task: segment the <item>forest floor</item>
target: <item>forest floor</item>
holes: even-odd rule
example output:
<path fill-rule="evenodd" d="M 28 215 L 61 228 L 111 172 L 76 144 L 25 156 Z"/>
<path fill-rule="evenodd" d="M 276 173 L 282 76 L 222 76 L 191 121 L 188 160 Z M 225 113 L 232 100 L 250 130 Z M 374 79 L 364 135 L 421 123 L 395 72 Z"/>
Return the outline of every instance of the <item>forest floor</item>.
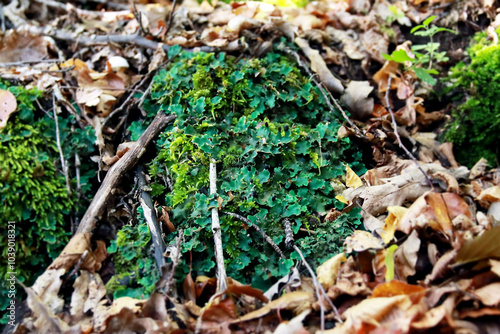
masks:
<path fill-rule="evenodd" d="M 452 70 L 461 61 L 467 66 L 472 61 L 468 49 L 473 38 L 483 31 L 483 40 L 496 46 L 500 16 L 497 1 L 346 0 L 242 2 L 152 1 L 100 1 L 14 0 L 1 6 L 0 77 L 8 83 L 41 90 L 35 110 L 56 120 L 57 168 L 69 191 L 78 193 L 82 208 L 65 232 L 72 235 L 61 254 L 39 275 L 19 281 L 17 294 L 10 296 L 4 318 L 4 333 L 446 333 L 500 333 L 500 246 L 500 173 L 497 160 L 477 157 L 475 148 L 456 150 L 445 134 L 461 105 L 479 89 L 472 85 L 458 92 L 450 77 L 464 70 Z M 151 93 L 153 76 L 169 63 L 169 54 L 176 45 L 192 52 L 223 52 L 241 58 L 263 57 L 282 41 L 293 47 L 288 52 L 335 105 L 331 109 L 342 110 L 338 137 L 347 138 L 361 151 L 367 171 L 360 176 L 348 167 L 338 198 L 346 207 L 325 212 L 327 223 L 355 207 L 361 208 L 362 225 L 343 240 L 343 251 L 315 268 L 303 261 L 265 292 L 230 278 L 223 284 L 215 278 L 187 276 L 178 284 L 174 278 L 179 249 L 163 249 L 158 224 L 146 219 L 153 231 L 145 244 L 138 240 L 129 240 L 160 253 L 152 257 L 164 266 L 148 298 L 110 295 L 105 289 L 115 267 L 107 241 L 117 230 L 109 227 L 115 221 L 131 220 L 137 206 L 158 211 L 153 220 L 161 222 L 161 229 L 175 230 L 167 212 L 153 204 L 148 196 L 140 195 L 126 204 L 119 198 L 133 191 L 134 167 L 143 155 L 150 159 L 148 144 L 175 118 L 160 111 L 152 122 L 143 109 L 144 99 Z M 63 154 L 65 133 L 71 127 L 92 130 L 89 147 L 85 160 Z M 16 106 L 24 104 L 14 90 L 0 89 L 0 132 L 22 112 Z M 129 139 L 126 129 L 141 119 L 145 120 L 136 138 Z M 80 167 L 93 169 L 95 178 L 80 181 Z M 145 193 L 145 180 L 138 180 L 139 192 Z M 461 132 L 473 131 L 463 122 Z"/>

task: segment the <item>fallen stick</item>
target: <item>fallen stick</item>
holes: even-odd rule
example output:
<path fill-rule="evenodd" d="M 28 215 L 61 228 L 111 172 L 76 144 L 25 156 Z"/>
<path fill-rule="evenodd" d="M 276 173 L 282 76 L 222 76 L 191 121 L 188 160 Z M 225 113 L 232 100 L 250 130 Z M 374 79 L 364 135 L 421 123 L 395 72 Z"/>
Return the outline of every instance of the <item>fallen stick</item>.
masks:
<path fill-rule="evenodd" d="M 169 123 L 175 119 L 175 115 L 166 115 L 160 111 L 136 143 L 136 145 L 131 149 L 110 168 L 80 223 L 78 228 L 77 233 L 87 234 L 92 232 L 101 216 L 107 203 L 111 196 L 114 189 L 123 175 L 137 163 L 146 150 L 146 147 L 155 136 Z"/>
<path fill-rule="evenodd" d="M 83 270 L 94 272 L 100 268 L 102 262 L 106 256 L 104 243 L 102 242 L 101 249 L 103 246 L 105 251 L 97 249 L 94 253 L 92 250 L 91 241 L 92 233 L 106 206 L 115 188 L 123 175 L 137 163 L 146 150 L 146 147 L 168 123 L 175 119 L 176 115 L 167 115 L 160 111 L 136 143 L 136 145 L 131 149 L 110 168 L 105 178 L 80 223 L 76 232 L 69 241 L 61 253 L 52 263 L 43 274 L 39 276 L 33 285 L 34 291 L 41 297 L 55 279 L 65 274 L 70 268 L 74 267 L 87 251 L 88 256 L 83 256 L 84 260 L 79 267 Z"/>
<path fill-rule="evenodd" d="M 224 262 L 223 250 L 221 232 L 220 221 L 219 223 L 218 207 L 216 206 L 211 209 L 212 219 L 212 231 L 214 236 L 215 252 L 217 267 L 217 294 L 224 293 L 226 290 L 226 279 L 227 279 Z M 217 188 L 216 184 L 217 178 L 216 163 L 213 159 L 210 163 L 209 171 L 210 189 L 210 195 L 217 195 Z"/>

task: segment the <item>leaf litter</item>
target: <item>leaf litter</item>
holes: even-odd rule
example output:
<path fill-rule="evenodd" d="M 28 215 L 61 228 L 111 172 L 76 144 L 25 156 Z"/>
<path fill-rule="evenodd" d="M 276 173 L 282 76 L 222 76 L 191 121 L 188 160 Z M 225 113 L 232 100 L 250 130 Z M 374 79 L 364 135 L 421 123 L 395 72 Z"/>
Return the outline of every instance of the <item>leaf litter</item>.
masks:
<path fill-rule="evenodd" d="M 167 60 L 166 53 L 172 44 L 193 50 L 239 52 L 259 57 L 283 36 L 297 45 L 321 84 L 339 97 L 351 115 L 351 122 L 343 126 L 343 132 L 372 150 L 374 167 L 360 178 L 350 168 L 341 198 L 351 206 L 361 206 L 365 230 L 354 231 L 345 241 L 343 253 L 334 254 L 316 270 L 317 280 L 326 294 L 316 294 L 317 285 L 299 265 L 266 293 L 228 278 L 227 290 L 216 295 L 217 278 L 185 276 L 181 296 L 171 286 L 176 263 L 175 249 L 170 250 L 171 263 L 165 267 L 149 299 L 122 297 L 111 300 L 107 297 L 100 269 L 107 256 L 104 242 L 79 233 L 31 288 L 23 286 L 30 310 L 14 329 L 16 333 L 43 332 L 88 333 L 92 332 L 199 333 L 392 333 L 439 332 L 482 333 L 500 331 L 496 318 L 500 313 L 500 253 L 497 243 L 500 238 L 500 172 L 482 159 L 470 170 L 455 161 L 450 144 L 436 141 L 436 129 L 447 116 L 445 110 L 427 110 L 426 100 L 432 88 L 420 82 L 415 72 L 383 57 L 391 45 L 411 56 L 406 29 L 433 15 L 439 15 L 437 25 L 452 29 L 464 24 L 479 27 L 476 20 L 481 17 L 483 30 L 494 31 L 496 4 L 491 1 L 474 2 L 424 1 L 314 1 L 301 8 L 257 2 L 229 3 L 187 0 L 180 4 L 163 1 L 133 5 L 97 1 L 93 9 L 80 9 L 77 4 L 38 0 L 30 2 L 14 0 L 2 9 L 10 27 L 2 34 L 0 75 L 55 94 L 69 113 L 73 112 L 70 100 L 80 104 L 86 111 L 78 121 L 94 127 L 100 152 L 99 169 L 105 170 L 121 158 L 135 144 L 118 142 L 112 138 L 122 125 L 131 104 L 140 106 L 141 101 L 133 93 L 148 90 L 144 82 Z M 15 96 L 3 89 L 0 93 L 0 127 L 4 126 L 16 108 Z M 401 136 L 418 159 L 412 161 L 398 146 L 397 135 Z M 67 296 L 65 273 L 79 274 Z M 392 127 L 391 116 L 395 116 L 396 128 Z M 320 315 L 326 309 L 325 321 Z"/>

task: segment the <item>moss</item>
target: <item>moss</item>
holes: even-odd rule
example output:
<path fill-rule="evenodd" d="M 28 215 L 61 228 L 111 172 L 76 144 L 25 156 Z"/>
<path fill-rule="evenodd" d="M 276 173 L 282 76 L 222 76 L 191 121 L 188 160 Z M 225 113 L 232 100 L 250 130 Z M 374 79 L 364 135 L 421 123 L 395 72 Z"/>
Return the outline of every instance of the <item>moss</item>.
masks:
<path fill-rule="evenodd" d="M 38 270 L 42 270 L 59 252 L 66 243 L 69 235 L 69 227 L 65 218 L 73 206 L 73 202 L 67 192 L 64 178 L 55 168 L 58 155 L 55 140 L 45 134 L 51 126 L 44 120 L 35 120 L 33 102 L 39 95 L 37 91 L 32 91 L 19 87 L 13 87 L 13 91 L 18 101 L 18 109 L 16 114 L 12 115 L 7 124 L 0 132 L 0 215 L 5 228 L 8 221 L 14 221 L 16 228 L 16 250 L 15 266 L 18 280 L 31 282 Z M 0 243 L 2 254 L 0 262 L 0 274 L 3 278 L 7 271 L 7 238 L 1 238 Z M 28 122 L 22 121 L 22 117 Z"/>
<path fill-rule="evenodd" d="M 184 53 L 173 55 L 172 63 L 154 78 L 152 100 L 144 103 L 151 118 L 158 108 L 177 116 L 176 122 L 162 134 L 157 142 L 158 155 L 150 165 L 150 174 L 155 182 L 155 200 L 169 209 L 170 219 L 177 229 L 183 229 L 185 240 L 182 246 L 182 253 L 192 254 L 192 267 L 198 274 L 213 275 L 215 267 L 210 212 L 211 207 L 219 206 L 221 212 L 234 212 L 246 217 L 265 231 L 278 244 L 284 249 L 283 218 L 291 219 L 298 244 L 313 263 L 323 261 L 341 249 L 342 240 L 353 228 L 360 225 L 359 212 L 353 211 L 335 225 L 324 222 L 317 234 L 309 235 L 301 230 L 311 216 L 320 215 L 331 208 L 342 208 L 343 204 L 337 201 L 331 182 L 345 174 L 343 162 L 349 162 L 359 173 L 363 170 L 360 154 L 347 139 L 338 139 L 340 113 L 330 110 L 317 89 L 290 58 L 273 52 L 261 59 L 240 60 L 224 54 Z M 227 274 L 240 281 L 251 282 L 263 288 L 276 278 L 284 276 L 299 256 L 292 252 L 287 259 L 281 259 L 256 231 L 239 220 L 220 213 Z M 210 159 L 217 160 L 218 178 L 218 193 L 215 197 L 208 194 L 208 172 Z M 167 169 L 175 183 L 172 192 L 162 192 Z M 178 267 L 187 274 L 190 264 L 186 261 Z M 175 232 L 166 236 L 167 242 L 174 242 Z"/>
<path fill-rule="evenodd" d="M 500 91 L 500 45 L 494 45 L 489 41 L 484 33 L 479 33 L 474 39 L 468 51 L 470 58 L 470 64 L 461 63 L 452 69 L 453 88 L 458 88 L 465 95 L 465 102 L 452 112 L 453 120 L 447 127 L 445 138 L 454 143 L 456 149 L 455 153 L 458 161 L 462 162 L 470 167 L 482 157 L 486 158 L 490 163 L 498 165 L 499 161 L 498 141 L 500 130 L 500 104 L 498 100 L 498 91 Z"/>
<path fill-rule="evenodd" d="M 15 268 L 18 280 L 31 284 L 38 274 L 45 269 L 60 252 L 67 242 L 71 233 L 70 219 L 77 215 L 77 211 L 85 206 L 92 189 L 91 181 L 95 173 L 92 165 L 86 163 L 86 158 L 94 152 L 93 140 L 95 137 L 91 128 L 81 129 L 72 127 L 72 118 L 59 118 L 61 140 L 66 159 L 74 159 L 75 152 L 79 153 L 83 163 L 80 167 L 82 192 L 80 200 L 75 192 L 68 194 L 65 177 L 58 169 L 60 157 L 55 138 L 55 123 L 50 117 L 35 108 L 35 100 L 41 97 L 41 92 L 13 85 L 7 82 L 0 82 L 0 89 L 7 89 L 13 93 L 16 98 L 18 105 L 16 112 L 12 114 L 6 126 L 0 130 L 0 216 L 5 229 L 8 221 L 14 221 L 16 228 L 16 251 Z M 1 238 L 0 243 L 2 254 L 0 262 L 0 276 L 4 277 L 7 271 L 7 238 Z M 76 181 L 72 180 L 71 187 L 75 189 Z M 0 304 L 6 302 L 8 298 L 2 298 Z M 74 167 L 70 162 L 70 166 L 74 174 Z M 7 290 L 3 289 L 2 294 Z"/>

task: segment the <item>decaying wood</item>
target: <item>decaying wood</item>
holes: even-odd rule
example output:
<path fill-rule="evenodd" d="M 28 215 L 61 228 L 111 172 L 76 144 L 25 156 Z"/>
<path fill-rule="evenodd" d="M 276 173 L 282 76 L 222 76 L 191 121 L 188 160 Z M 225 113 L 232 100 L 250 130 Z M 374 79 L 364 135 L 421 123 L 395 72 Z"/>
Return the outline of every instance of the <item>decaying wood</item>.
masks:
<path fill-rule="evenodd" d="M 161 273 L 161 269 L 166 263 L 165 259 L 163 255 L 165 247 L 165 244 L 162 238 L 161 232 L 156 215 L 154 205 L 149 192 L 144 189 L 147 185 L 146 179 L 143 173 L 143 168 L 140 164 L 137 170 L 138 185 L 141 193 L 139 199 L 143 212 L 144 217 L 148 225 L 151 234 L 151 238 L 154 248 L 154 255 L 158 269 Z"/>
<path fill-rule="evenodd" d="M 91 233 L 95 227 L 103 212 L 107 203 L 111 196 L 114 189 L 117 185 L 123 175 L 138 162 L 141 157 L 146 150 L 146 147 L 157 134 L 169 123 L 175 119 L 175 115 L 166 115 L 160 112 L 155 118 L 136 143 L 136 145 L 131 149 L 120 159 L 110 169 L 82 219 L 78 228 L 77 233 Z"/>

